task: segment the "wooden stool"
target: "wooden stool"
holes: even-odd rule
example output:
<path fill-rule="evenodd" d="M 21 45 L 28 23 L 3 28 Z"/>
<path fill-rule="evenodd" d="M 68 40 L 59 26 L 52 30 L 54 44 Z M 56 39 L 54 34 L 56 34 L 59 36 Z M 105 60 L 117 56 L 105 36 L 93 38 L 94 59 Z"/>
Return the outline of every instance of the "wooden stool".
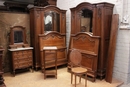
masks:
<path fill-rule="evenodd" d="M 43 56 L 44 70 L 44 78 L 45 80 L 47 76 L 55 76 L 56 80 L 57 78 L 57 47 L 53 47 L 55 46 L 51 47 L 53 46 L 49 47 L 44 47 L 43 50 Z M 49 63 L 53 63 L 51 62 L 55 62 L 55 68 L 54 66 L 55 70 L 46 70 L 46 65 Z"/>

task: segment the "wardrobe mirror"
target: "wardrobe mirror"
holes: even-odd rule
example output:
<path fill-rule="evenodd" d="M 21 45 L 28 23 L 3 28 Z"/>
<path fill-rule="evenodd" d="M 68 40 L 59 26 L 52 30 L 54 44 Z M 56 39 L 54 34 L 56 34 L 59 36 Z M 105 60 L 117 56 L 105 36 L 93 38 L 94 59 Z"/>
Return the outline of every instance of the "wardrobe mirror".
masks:
<path fill-rule="evenodd" d="M 47 11 L 46 13 L 45 11 L 44 18 L 44 22 L 45 28 L 44 26 L 45 30 L 44 28 L 45 31 L 43 32 L 55 31 L 60 32 L 60 14 L 57 13 L 53 11 Z"/>
<path fill-rule="evenodd" d="M 90 10 L 85 8 L 80 11 L 81 15 L 80 14 L 81 18 L 81 30 L 79 31 L 84 32 L 92 32 L 92 22 L 93 12 Z"/>

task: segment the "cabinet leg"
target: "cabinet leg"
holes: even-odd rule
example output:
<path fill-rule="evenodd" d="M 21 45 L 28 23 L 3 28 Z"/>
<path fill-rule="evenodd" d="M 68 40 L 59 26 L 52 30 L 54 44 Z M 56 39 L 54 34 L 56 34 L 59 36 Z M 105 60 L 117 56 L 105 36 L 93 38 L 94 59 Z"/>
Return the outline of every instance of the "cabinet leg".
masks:
<path fill-rule="evenodd" d="M 13 72 L 13 76 L 15 77 L 15 69 Z"/>
<path fill-rule="evenodd" d="M 32 65 L 32 72 L 34 72 L 34 67 Z"/>

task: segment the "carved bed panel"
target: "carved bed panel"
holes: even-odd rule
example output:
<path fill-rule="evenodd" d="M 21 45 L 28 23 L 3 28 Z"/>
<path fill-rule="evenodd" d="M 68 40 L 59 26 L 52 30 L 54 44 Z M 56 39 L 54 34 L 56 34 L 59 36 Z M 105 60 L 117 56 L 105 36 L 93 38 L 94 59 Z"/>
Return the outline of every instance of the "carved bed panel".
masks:
<path fill-rule="evenodd" d="M 57 65 L 60 65 L 67 64 L 67 61 L 66 52 L 67 54 L 66 49 L 66 43 L 65 36 L 66 38 L 65 34 L 61 34 L 57 32 L 53 31 L 45 34 L 39 34 L 39 43 L 41 55 L 40 54 L 40 58 L 42 61 L 43 55 L 42 51 L 43 53 L 43 47 L 48 46 L 56 46 L 58 48 L 57 55 Z M 48 63 L 48 67 L 54 67 L 55 64 L 53 63 L 49 64 Z M 43 62 L 42 64 L 43 60 L 42 62 L 41 60 L 41 66 L 43 66 Z"/>
<path fill-rule="evenodd" d="M 97 36 L 92 36 L 91 34 L 82 32 L 80 33 L 79 33 L 71 35 L 70 46 L 70 52 L 72 48 L 73 49 L 79 49 L 82 54 L 82 60 L 81 62 L 82 66 L 86 67 L 88 70 L 88 75 L 94 78 L 93 80 L 94 82 L 97 74 L 97 68 L 98 54 L 99 42 L 99 38 L 101 37 Z"/>

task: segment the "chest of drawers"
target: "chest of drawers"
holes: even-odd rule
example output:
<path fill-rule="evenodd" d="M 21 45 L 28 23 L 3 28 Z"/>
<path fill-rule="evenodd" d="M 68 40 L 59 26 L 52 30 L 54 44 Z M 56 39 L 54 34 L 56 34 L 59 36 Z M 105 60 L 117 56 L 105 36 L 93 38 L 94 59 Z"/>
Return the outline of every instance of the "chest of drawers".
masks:
<path fill-rule="evenodd" d="M 18 69 L 32 68 L 33 70 L 33 60 L 32 49 L 34 48 L 30 47 L 25 49 L 23 48 L 24 49 L 19 48 L 21 49 L 11 49 L 9 50 L 11 54 L 11 69 L 14 75 L 15 75 L 15 71 Z"/>

